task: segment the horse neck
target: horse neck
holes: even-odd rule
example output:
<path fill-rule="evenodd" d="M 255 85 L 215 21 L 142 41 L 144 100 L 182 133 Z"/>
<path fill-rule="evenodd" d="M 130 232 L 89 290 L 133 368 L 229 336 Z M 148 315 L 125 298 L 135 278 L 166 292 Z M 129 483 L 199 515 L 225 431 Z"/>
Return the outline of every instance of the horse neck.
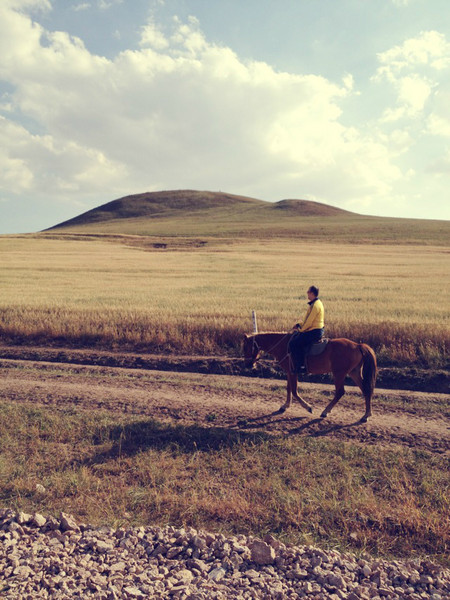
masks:
<path fill-rule="evenodd" d="M 271 354 L 276 358 L 282 357 L 286 354 L 287 350 L 287 344 L 290 337 L 285 333 L 271 332 L 273 333 L 266 333 L 256 334 L 255 339 L 261 349 Z"/>

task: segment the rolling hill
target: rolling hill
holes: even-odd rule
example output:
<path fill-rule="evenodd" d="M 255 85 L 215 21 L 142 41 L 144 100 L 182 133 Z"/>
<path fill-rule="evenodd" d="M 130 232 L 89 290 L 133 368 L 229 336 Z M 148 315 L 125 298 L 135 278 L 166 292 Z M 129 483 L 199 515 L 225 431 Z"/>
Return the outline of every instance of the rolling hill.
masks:
<path fill-rule="evenodd" d="M 233 210 L 235 220 L 240 214 L 248 212 L 250 208 L 262 214 L 266 211 L 279 210 L 294 216 L 319 216 L 323 217 L 352 214 L 341 209 L 311 201 L 301 200 L 285 200 L 275 203 L 271 203 L 247 197 L 218 192 L 205 192 L 189 190 L 152 192 L 128 196 L 110 202 L 50 228 L 50 230 L 62 228 L 85 227 L 93 223 L 97 224 L 126 219 L 148 219 L 176 217 L 182 214 L 184 218 L 190 215 L 195 216 L 206 211 L 210 211 L 215 213 Z"/>
<path fill-rule="evenodd" d="M 219 192 L 187 190 L 151 192 L 127 196 L 107 203 L 48 229 L 43 233 L 103 235 L 127 235 L 161 237 L 210 238 L 257 238 L 261 239 L 280 238 L 353 242 L 384 243 L 390 242 L 447 245 L 450 238 L 450 222 L 365 216 L 321 203 L 298 199 L 285 199 L 278 202 L 270 202 L 248 197 Z"/>

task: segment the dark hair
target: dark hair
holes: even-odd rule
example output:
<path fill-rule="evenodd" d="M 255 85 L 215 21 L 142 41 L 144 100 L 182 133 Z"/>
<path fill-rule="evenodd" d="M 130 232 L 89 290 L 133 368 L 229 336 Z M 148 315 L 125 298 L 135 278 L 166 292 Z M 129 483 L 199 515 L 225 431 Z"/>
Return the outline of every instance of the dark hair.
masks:
<path fill-rule="evenodd" d="M 318 288 L 314 286 L 310 286 L 309 290 L 307 290 L 311 292 L 317 297 L 319 294 L 319 288 Z"/>

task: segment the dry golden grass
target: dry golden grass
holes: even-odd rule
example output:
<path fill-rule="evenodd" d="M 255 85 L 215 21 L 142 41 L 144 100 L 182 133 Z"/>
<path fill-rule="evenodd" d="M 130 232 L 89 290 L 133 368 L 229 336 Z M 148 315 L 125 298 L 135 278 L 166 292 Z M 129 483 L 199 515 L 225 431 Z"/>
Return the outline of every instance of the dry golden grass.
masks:
<path fill-rule="evenodd" d="M 395 447 L 391 449 L 310 438 L 287 438 L 198 426 L 172 426 L 133 417 L 122 417 L 94 411 L 62 410 L 32 405 L 18 405 L 0 402 L 0 503 L 21 510 L 57 514 L 62 510 L 92 524 L 114 526 L 169 523 L 229 533 L 243 532 L 262 536 L 269 532 L 290 543 L 318 543 L 326 547 L 366 551 L 384 556 L 428 556 L 448 564 L 448 514 L 449 506 L 447 462 L 444 457 Z M 37 491 L 36 484 L 44 485 L 45 492 Z"/>
<path fill-rule="evenodd" d="M 251 310 L 257 311 L 260 330 L 286 330 L 302 318 L 306 305 L 305 291 L 311 283 L 318 285 L 326 308 L 326 329 L 329 336 L 364 340 L 376 349 L 382 363 L 412 363 L 445 367 L 450 332 L 448 304 L 450 253 L 444 247 L 355 245 L 293 241 L 261 241 L 210 242 L 204 247 L 156 251 L 148 251 L 118 243 L 24 237 L 0 237 L 1 266 L 0 311 L 0 334 L 2 339 L 126 348 L 183 353 L 239 353 L 241 333 L 251 331 Z"/>

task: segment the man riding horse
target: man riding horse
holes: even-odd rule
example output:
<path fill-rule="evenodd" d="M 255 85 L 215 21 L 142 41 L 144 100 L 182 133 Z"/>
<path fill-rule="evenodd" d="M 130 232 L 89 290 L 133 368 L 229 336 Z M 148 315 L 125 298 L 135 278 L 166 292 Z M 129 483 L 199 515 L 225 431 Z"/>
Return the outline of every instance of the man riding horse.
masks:
<path fill-rule="evenodd" d="M 308 307 L 302 323 L 297 323 L 294 327 L 295 331 L 290 339 L 288 347 L 290 353 L 294 371 L 300 374 L 306 373 L 305 358 L 307 348 L 322 338 L 324 331 L 324 308 L 322 302 L 319 297 L 319 288 L 312 286 L 307 290 L 308 303 Z"/>
<path fill-rule="evenodd" d="M 314 285 L 307 290 L 309 305 L 303 323 L 295 326 L 296 331 L 257 333 L 250 335 L 244 335 L 243 345 L 245 366 L 253 367 L 263 352 L 271 354 L 287 375 L 286 402 L 280 407 L 279 412 L 284 412 L 291 404 L 292 397 L 311 414 L 313 407 L 298 394 L 298 374 L 295 370 L 292 354 L 295 353 L 295 362 L 299 361 L 297 355 L 301 353 L 300 361 L 304 363 L 305 348 L 322 338 L 324 325 L 324 309 L 319 297 L 319 291 Z M 322 418 L 326 417 L 345 393 L 344 383 L 347 374 L 361 390 L 365 400 L 365 412 L 360 422 L 366 422 L 371 415 L 371 404 L 377 376 L 377 363 L 374 350 L 364 343 L 360 343 L 344 338 L 334 338 L 324 345 L 323 351 L 308 358 L 308 368 L 310 373 L 317 374 L 332 373 L 335 387 L 334 397 L 320 414 Z"/>

